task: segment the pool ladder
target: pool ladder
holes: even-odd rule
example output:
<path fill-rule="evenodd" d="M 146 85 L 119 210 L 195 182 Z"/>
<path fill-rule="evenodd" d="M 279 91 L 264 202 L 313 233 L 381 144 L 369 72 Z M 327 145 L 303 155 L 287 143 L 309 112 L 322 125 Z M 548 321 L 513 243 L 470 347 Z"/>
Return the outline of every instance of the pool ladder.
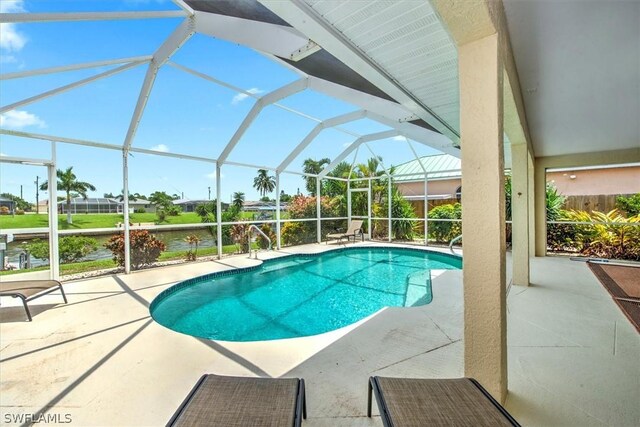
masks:
<path fill-rule="evenodd" d="M 248 242 L 249 255 L 249 259 L 251 259 L 251 230 L 255 230 L 259 233 L 265 238 L 267 239 L 268 243 L 268 250 L 270 251 L 272 248 L 272 242 L 270 238 L 258 227 L 253 224 L 248 227 L 249 228 L 247 232 Z M 255 259 L 258 259 L 258 249 L 256 249 L 255 252 Z"/>
<path fill-rule="evenodd" d="M 449 250 L 450 250 L 452 254 L 456 255 L 456 254 L 453 248 L 454 243 L 458 241 L 462 238 L 462 234 L 461 234 L 450 241 L 449 246 Z"/>

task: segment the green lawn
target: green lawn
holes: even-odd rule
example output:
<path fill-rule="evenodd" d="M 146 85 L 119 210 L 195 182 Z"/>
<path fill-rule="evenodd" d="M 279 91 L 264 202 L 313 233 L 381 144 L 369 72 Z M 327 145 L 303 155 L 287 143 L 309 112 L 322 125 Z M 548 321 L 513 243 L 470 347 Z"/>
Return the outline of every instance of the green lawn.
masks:
<path fill-rule="evenodd" d="M 78 214 L 72 215 L 72 219 L 73 223 L 69 225 L 66 221 L 66 214 L 62 215 L 58 215 L 58 223 L 59 229 L 77 229 L 100 228 L 111 228 L 116 226 L 116 224 L 123 221 L 123 215 L 119 214 Z M 21 228 L 33 228 L 48 227 L 48 218 L 47 214 L 25 214 L 27 215 L 5 216 L 0 216 L 0 228 L 4 229 Z M 167 221 L 162 223 L 163 225 L 174 224 L 197 224 L 201 222 L 199 216 L 194 213 L 183 213 L 178 216 L 168 216 Z M 130 219 L 132 223 L 154 223 L 158 220 L 154 213 L 135 213 L 130 215 Z"/>
<path fill-rule="evenodd" d="M 72 215 L 73 224 L 69 225 L 66 221 L 66 214 L 58 215 L 58 226 L 60 230 L 72 229 L 113 228 L 118 223 L 123 221 L 123 215 L 119 214 L 78 214 Z M 14 216 L 6 215 L 0 216 L 0 229 L 29 228 L 44 228 L 48 227 L 48 214 L 27 214 Z M 166 221 L 159 225 L 184 224 L 199 224 L 201 221 L 199 216 L 195 213 L 182 213 L 177 216 L 167 216 Z M 130 219 L 132 223 L 154 223 L 158 220 L 155 213 L 135 213 L 130 215 Z M 253 219 L 254 213 L 248 212 L 242 212 L 241 218 L 249 220 Z M 282 219 L 289 218 L 283 211 Z"/>

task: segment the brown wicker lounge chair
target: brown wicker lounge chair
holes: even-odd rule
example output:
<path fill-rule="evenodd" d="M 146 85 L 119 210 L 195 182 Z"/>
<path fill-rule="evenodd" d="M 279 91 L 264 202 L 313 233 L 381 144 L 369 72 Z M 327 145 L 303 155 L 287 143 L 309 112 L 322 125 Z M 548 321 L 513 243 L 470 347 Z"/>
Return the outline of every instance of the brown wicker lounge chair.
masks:
<path fill-rule="evenodd" d="M 370 377 L 368 393 L 368 410 L 367 415 L 371 418 L 372 391 L 375 395 L 384 426 L 450 426 L 520 426 L 513 418 L 477 381 L 469 378 L 449 379 L 419 379 L 380 377 Z"/>
<path fill-rule="evenodd" d="M 197 426 L 210 425 L 231 427 L 240 426 L 244 427 L 261 426 L 301 426 L 303 416 L 306 420 L 306 405 L 304 380 L 296 378 L 257 378 L 220 376 L 210 374 L 202 376 L 166 426 Z"/>
<path fill-rule="evenodd" d="M 353 235 L 354 243 L 359 234 L 364 242 L 364 235 L 362 227 L 364 221 L 360 220 L 353 220 L 350 225 L 346 232 L 330 233 L 326 235 L 327 239 L 336 239 L 340 242 L 343 238 L 347 238 L 347 242 Z"/>
<path fill-rule="evenodd" d="M 30 280 L 28 281 L 4 281 L 0 282 L 0 297 L 4 296 L 8 296 L 21 298 L 27 315 L 28 321 L 32 321 L 32 317 L 29 309 L 27 303 L 28 302 L 47 294 L 60 290 L 65 304 L 67 301 L 61 282 L 54 280 Z"/>

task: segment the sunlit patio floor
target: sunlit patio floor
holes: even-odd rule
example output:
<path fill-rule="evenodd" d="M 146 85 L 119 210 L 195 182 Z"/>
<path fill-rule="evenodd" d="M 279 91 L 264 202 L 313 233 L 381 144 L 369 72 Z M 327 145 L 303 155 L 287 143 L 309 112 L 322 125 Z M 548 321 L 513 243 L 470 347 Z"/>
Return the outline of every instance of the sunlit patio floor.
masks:
<path fill-rule="evenodd" d="M 307 385 L 309 426 L 381 426 L 380 417 L 366 418 L 367 379 L 371 375 L 422 377 L 458 377 L 463 375 L 463 330 L 462 275 L 460 271 L 434 272 L 432 303 L 423 307 L 385 309 L 357 324 L 319 336 L 257 343 L 233 343 L 202 340 L 174 332 L 154 323 L 147 310 L 152 299 L 176 281 L 214 271 L 257 263 L 245 256 L 229 257 L 219 262 L 203 262 L 65 283 L 69 304 L 61 304 L 61 296 L 53 294 L 32 302 L 34 322 L 24 322 L 24 311 L 11 300 L 3 299 L 0 311 L 0 423 L 20 425 L 25 414 L 47 414 L 61 421 L 72 420 L 71 425 L 164 425 L 202 373 L 254 376 L 293 376 L 305 378 Z M 508 299 L 509 393 L 505 407 L 524 425 L 604 425 L 625 426 L 640 425 L 640 337 L 584 264 L 553 257 L 532 259 L 532 287 L 510 287 Z M 280 252 L 316 251 L 336 247 L 331 245 L 310 245 Z"/>

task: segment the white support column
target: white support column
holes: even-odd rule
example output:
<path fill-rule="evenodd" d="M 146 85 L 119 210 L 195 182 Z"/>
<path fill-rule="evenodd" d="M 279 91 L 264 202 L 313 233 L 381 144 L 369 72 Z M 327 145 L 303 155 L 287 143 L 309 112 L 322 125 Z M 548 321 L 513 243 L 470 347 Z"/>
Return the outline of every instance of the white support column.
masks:
<path fill-rule="evenodd" d="M 513 276 L 513 284 L 523 286 L 528 286 L 530 281 L 529 254 L 530 247 L 529 242 L 529 159 L 529 152 L 526 144 L 511 145 L 512 171 L 512 193 L 511 197 L 512 215 L 512 254 Z"/>
<path fill-rule="evenodd" d="M 51 143 L 51 158 L 52 164 L 48 166 L 48 172 L 49 210 L 48 214 L 49 224 L 50 274 L 51 280 L 59 280 L 60 275 L 59 260 L 59 245 L 58 226 L 57 193 L 57 163 L 56 144 L 53 140 Z"/>
<path fill-rule="evenodd" d="M 392 187 L 392 182 L 391 175 L 387 175 L 388 185 L 388 241 L 392 243 L 392 190 L 391 185 Z"/>
<path fill-rule="evenodd" d="M 481 39 L 461 45 L 458 51 L 459 61 L 462 183 L 462 215 L 464 239 L 463 287 L 464 291 L 464 376 L 476 378 L 500 403 L 505 401 L 507 390 L 507 369 L 505 233 L 504 164 L 503 139 L 503 72 L 498 33 L 494 33 Z"/>
<path fill-rule="evenodd" d="M 321 181 L 319 176 L 316 176 L 316 199 L 317 221 L 317 243 L 321 243 L 322 240 L 321 235 Z"/>
<path fill-rule="evenodd" d="M 129 274 L 131 271 L 131 262 L 130 264 L 131 256 L 130 233 L 130 221 L 128 205 L 128 161 L 129 153 L 127 149 L 122 149 L 123 157 L 123 199 L 123 219 L 124 241 L 124 252 L 125 270 L 125 274 Z"/>
<path fill-rule="evenodd" d="M 277 250 L 281 250 L 281 204 L 280 191 L 281 193 L 280 186 L 280 172 L 276 171 L 276 176 L 275 174 L 276 180 L 276 235 L 277 239 L 276 246 Z"/>
<path fill-rule="evenodd" d="M 535 160 L 530 150 L 528 156 L 528 180 L 529 198 L 528 202 L 529 216 L 529 257 L 535 257 L 535 214 L 534 216 L 535 208 Z"/>
<path fill-rule="evenodd" d="M 351 186 L 351 180 L 349 175 L 349 179 L 347 182 L 347 211 L 348 227 L 351 223 L 351 219 L 352 221 L 351 214 L 352 207 Z"/>
<path fill-rule="evenodd" d="M 428 174 L 425 173 L 424 178 L 424 234 L 425 246 L 428 246 Z"/>
<path fill-rule="evenodd" d="M 221 176 L 221 164 L 217 162 L 216 167 L 216 218 L 217 228 L 216 226 L 217 234 L 217 245 L 218 259 L 222 259 L 222 252 L 223 248 L 222 241 L 222 213 L 221 190 L 221 184 L 220 180 Z"/>
<path fill-rule="evenodd" d="M 372 181 L 373 180 L 369 179 L 368 184 L 368 237 L 370 241 L 372 238 L 371 233 L 372 235 Z"/>

